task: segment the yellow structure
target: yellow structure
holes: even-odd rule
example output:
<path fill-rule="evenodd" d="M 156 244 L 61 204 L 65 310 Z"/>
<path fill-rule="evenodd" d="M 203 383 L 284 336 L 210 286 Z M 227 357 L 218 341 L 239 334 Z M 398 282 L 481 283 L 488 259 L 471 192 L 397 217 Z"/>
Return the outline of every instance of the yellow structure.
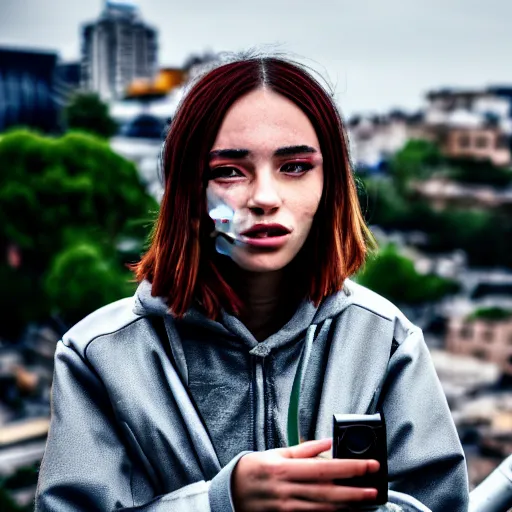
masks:
<path fill-rule="evenodd" d="M 155 80 L 151 81 L 146 79 L 135 79 L 129 86 L 126 93 L 126 99 L 134 99 L 145 96 L 165 96 L 171 91 L 185 82 L 187 78 L 187 74 L 184 70 L 177 68 L 165 68 L 160 70 Z"/>

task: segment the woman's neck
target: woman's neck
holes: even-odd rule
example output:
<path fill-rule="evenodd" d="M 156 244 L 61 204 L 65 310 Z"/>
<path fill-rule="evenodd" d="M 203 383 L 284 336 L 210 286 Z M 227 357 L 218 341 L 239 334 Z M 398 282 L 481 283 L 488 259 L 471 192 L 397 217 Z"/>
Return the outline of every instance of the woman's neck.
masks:
<path fill-rule="evenodd" d="M 245 271 L 237 267 L 233 274 L 232 286 L 244 304 L 245 308 L 239 318 L 258 341 L 262 341 L 285 325 L 292 315 L 298 305 L 299 300 L 292 292 L 293 288 L 290 284 L 287 271 L 282 270 L 259 273 Z"/>

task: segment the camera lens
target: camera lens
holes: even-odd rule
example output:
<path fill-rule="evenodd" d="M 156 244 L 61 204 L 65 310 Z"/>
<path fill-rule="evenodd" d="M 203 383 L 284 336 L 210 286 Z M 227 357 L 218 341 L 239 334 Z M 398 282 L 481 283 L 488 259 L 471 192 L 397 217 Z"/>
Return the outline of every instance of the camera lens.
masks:
<path fill-rule="evenodd" d="M 355 427 L 348 427 L 343 438 L 343 442 L 345 445 L 346 449 L 355 454 L 362 454 L 370 449 L 374 443 L 375 439 L 375 435 L 371 427 L 361 426 Z"/>

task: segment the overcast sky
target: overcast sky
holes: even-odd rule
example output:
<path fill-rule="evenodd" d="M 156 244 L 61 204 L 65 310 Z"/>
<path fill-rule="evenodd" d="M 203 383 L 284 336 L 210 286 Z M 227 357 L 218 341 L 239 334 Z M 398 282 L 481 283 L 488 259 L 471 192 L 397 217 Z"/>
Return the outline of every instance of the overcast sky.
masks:
<path fill-rule="evenodd" d="M 181 65 L 190 53 L 202 53 L 209 49 L 216 51 L 234 51 L 258 45 L 276 45 L 280 50 L 299 55 L 336 85 L 337 99 L 345 116 L 360 112 L 383 112 L 395 107 L 413 111 L 422 105 L 425 91 L 446 86 L 480 87 L 490 84 L 512 84 L 512 0 L 252 0 L 190 0 L 181 2 L 169 0 L 138 0 L 144 20 L 159 29 L 160 65 Z M 103 7 L 104 0 L 0 0 L 0 44 L 57 50 L 65 61 L 78 59 L 80 46 L 80 23 L 96 19 Z"/>

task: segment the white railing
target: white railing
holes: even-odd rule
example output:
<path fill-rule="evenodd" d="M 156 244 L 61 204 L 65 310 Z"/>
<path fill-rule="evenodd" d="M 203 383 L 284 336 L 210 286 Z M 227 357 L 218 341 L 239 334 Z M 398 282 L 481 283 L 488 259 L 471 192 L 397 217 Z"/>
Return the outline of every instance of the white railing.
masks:
<path fill-rule="evenodd" d="M 512 454 L 507 458 L 479 485 L 470 493 L 470 503 L 469 512 L 508 512 L 512 507 Z"/>

